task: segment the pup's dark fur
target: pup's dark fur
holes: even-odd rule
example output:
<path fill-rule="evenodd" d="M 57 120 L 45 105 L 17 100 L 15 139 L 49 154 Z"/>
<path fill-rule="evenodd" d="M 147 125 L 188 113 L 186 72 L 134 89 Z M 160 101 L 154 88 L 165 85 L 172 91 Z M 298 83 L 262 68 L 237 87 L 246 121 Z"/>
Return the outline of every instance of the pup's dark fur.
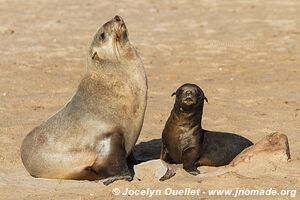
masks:
<path fill-rule="evenodd" d="M 176 95 L 176 98 L 174 106 L 164 128 L 162 135 L 162 142 L 161 159 L 166 162 L 172 164 L 174 163 L 179 164 L 183 163 L 183 168 L 188 172 L 194 175 L 201 173 L 196 168 L 201 165 L 212 166 L 219 166 L 226 165 L 238 154 L 244 149 L 252 145 L 252 142 L 245 138 L 231 133 L 225 133 L 209 131 L 202 129 L 201 123 L 204 103 L 207 99 L 204 94 L 201 88 L 194 84 L 187 83 L 178 88 L 176 92 L 171 96 Z"/>

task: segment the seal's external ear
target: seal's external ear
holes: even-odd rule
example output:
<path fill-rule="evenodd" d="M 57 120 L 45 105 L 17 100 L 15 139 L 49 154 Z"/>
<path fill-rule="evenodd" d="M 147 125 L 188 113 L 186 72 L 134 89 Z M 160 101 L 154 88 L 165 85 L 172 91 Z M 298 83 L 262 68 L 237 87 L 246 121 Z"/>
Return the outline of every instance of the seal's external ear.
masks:
<path fill-rule="evenodd" d="M 97 57 L 97 52 L 96 51 L 92 53 L 92 59 L 95 59 L 96 55 Z"/>
<path fill-rule="evenodd" d="M 208 100 L 206 96 L 204 96 L 204 100 L 208 103 Z"/>
<path fill-rule="evenodd" d="M 92 54 L 92 59 L 95 60 L 101 61 L 102 60 L 99 56 L 97 52 L 98 51 L 93 51 Z"/>
<path fill-rule="evenodd" d="M 173 92 L 171 96 L 177 95 L 176 94 L 176 92 Z"/>

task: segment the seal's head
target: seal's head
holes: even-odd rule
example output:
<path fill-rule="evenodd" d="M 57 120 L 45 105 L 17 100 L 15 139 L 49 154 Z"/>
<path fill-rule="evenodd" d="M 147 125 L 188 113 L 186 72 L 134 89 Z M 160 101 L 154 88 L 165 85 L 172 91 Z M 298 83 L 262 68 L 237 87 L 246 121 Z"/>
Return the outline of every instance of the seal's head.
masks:
<path fill-rule="evenodd" d="M 176 95 L 176 98 L 175 105 L 179 106 L 180 110 L 183 111 L 192 111 L 198 108 L 203 108 L 204 99 L 207 103 L 208 101 L 206 97 L 205 97 L 204 93 L 200 87 L 194 84 L 186 83 L 177 89 L 177 91 L 172 94 L 172 96 Z"/>
<path fill-rule="evenodd" d="M 128 32 L 124 20 L 118 15 L 103 25 L 96 33 L 91 44 L 90 48 L 89 57 L 94 61 L 100 62 L 103 61 L 110 61 L 121 60 L 121 58 L 128 57 L 130 54 L 131 46 L 129 42 L 128 36 Z"/>

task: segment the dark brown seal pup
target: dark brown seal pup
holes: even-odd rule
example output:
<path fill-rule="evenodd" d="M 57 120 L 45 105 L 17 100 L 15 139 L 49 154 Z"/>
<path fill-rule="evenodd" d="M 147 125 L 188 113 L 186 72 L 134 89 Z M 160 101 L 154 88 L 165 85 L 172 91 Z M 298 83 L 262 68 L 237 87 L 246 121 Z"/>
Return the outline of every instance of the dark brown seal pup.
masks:
<path fill-rule="evenodd" d="M 93 38 L 89 51 L 88 57 L 87 72 L 81 81 L 75 94 L 69 102 L 57 113 L 30 132 L 23 141 L 21 149 L 21 156 L 24 166 L 32 176 L 44 178 L 101 180 L 107 184 L 119 179 L 132 180 L 128 167 L 126 158 L 131 158 L 131 152 L 139 136 L 143 123 L 147 97 L 147 81 L 142 62 L 136 50 L 129 42 L 127 28 L 121 16 L 115 16 L 98 30 Z"/>
<path fill-rule="evenodd" d="M 199 166 L 222 166 L 227 165 L 242 151 L 253 144 L 251 141 L 239 135 L 233 134 L 234 133 L 219 132 L 204 130 L 203 128 L 203 142 L 201 143 L 202 147 L 202 154 L 197 164 Z"/>
<path fill-rule="evenodd" d="M 176 92 L 171 96 L 176 95 L 176 98 L 174 106 L 164 128 L 162 135 L 162 142 L 161 159 L 166 162 L 172 164 L 183 164 L 183 168 L 192 175 L 196 175 L 200 173 L 196 168 L 201 165 L 212 166 L 220 166 L 229 164 L 232 159 L 244 149 L 253 144 L 252 142 L 245 138 L 231 133 L 225 133 L 209 131 L 202 129 L 201 123 L 204 103 L 207 99 L 204 94 L 201 88 L 194 84 L 187 83 L 178 88 Z"/>

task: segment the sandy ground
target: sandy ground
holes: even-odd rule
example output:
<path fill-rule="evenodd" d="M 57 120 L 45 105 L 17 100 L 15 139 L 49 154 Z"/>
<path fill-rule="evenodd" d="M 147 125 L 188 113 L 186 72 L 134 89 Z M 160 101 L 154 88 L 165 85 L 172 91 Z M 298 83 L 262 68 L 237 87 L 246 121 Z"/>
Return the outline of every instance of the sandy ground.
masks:
<path fill-rule="evenodd" d="M 300 143 L 299 139 L 300 121 L 300 2 L 296 0 L 252 1 L 248 0 L 220 1 L 213 0 L 191 1 L 184 0 L 174 1 L 129 1 L 125 2 L 113 1 L 46 0 L 42 1 L 26 1 L 0 0 L 0 167 L 0 199 L 103 199 L 113 199 L 120 198 L 112 195 L 112 188 L 119 187 L 122 191 L 127 187 L 133 189 L 163 189 L 169 187 L 178 189 L 187 187 L 198 188 L 202 190 L 234 188 L 263 189 L 300 189 L 300 154 Z M 63 106 L 72 95 L 85 71 L 87 48 L 95 31 L 105 22 L 117 14 L 125 19 L 130 35 L 131 42 L 136 45 L 142 56 L 148 76 L 149 88 L 148 105 L 144 124 L 135 153 L 141 159 L 147 160 L 157 158 L 159 150 L 158 140 L 173 104 L 172 92 L 183 83 L 192 82 L 202 86 L 209 100 L 204 109 L 203 125 L 205 129 L 233 132 L 243 135 L 255 142 L 270 133 L 277 132 L 286 134 L 289 138 L 292 160 L 273 174 L 253 178 L 232 173 L 198 182 L 188 176 L 177 177 L 162 183 L 157 180 L 148 181 L 118 182 L 106 187 L 99 183 L 84 181 L 70 181 L 37 179 L 30 177 L 22 165 L 19 154 L 19 150 L 22 140 L 28 132 Z M 260 199 L 290 199 L 282 196 L 265 196 Z M 211 199 L 206 195 L 201 195 L 196 199 Z M 192 196 L 182 196 L 175 199 L 190 199 Z M 137 198 L 142 199 L 147 197 L 131 197 L 125 199 Z M 166 198 L 164 195 L 154 198 Z M 249 200 L 254 197 L 242 197 Z M 294 199 L 299 198 L 299 193 Z"/>

